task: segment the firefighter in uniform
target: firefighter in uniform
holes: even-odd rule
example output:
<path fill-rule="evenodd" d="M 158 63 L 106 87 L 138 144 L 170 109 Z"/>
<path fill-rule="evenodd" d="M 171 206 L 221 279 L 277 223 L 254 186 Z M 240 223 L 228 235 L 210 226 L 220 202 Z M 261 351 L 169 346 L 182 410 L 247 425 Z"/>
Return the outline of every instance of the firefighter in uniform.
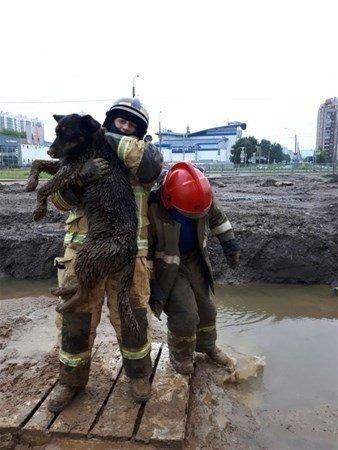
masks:
<path fill-rule="evenodd" d="M 239 262 L 240 251 L 231 224 L 213 197 L 209 182 L 202 172 L 190 163 L 182 162 L 174 164 L 166 175 L 162 184 L 150 194 L 148 216 L 150 221 L 151 251 L 154 261 L 154 274 L 155 278 L 151 280 L 152 290 L 150 305 L 155 315 L 159 317 L 163 309 L 167 316 L 168 334 L 168 342 L 171 363 L 177 372 L 184 374 L 193 373 L 193 351 L 205 353 L 216 363 L 226 366 L 232 372 L 235 368 L 235 362 L 216 346 L 216 309 L 210 295 L 210 290 L 213 291 L 213 280 L 211 267 L 207 251 L 207 229 L 210 228 L 212 233 L 218 238 L 230 267 L 236 267 Z"/>
<path fill-rule="evenodd" d="M 60 348 L 59 353 L 60 367 L 59 382 L 48 404 L 49 411 L 60 412 L 88 382 L 91 353 L 100 318 L 103 302 L 106 294 L 111 324 L 115 329 L 123 359 L 124 370 L 129 378 L 131 394 L 136 401 L 143 401 L 148 399 L 150 395 L 149 377 L 151 372 L 150 347 L 151 346 L 147 320 L 147 310 L 150 292 L 149 284 L 150 270 L 147 257 L 148 251 L 148 232 L 147 203 L 150 187 L 156 180 L 161 170 L 162 156 L 153 145 L 142 140 L 148 128 L 148 113 L 137 98 L 124 98 L 117 101 L 107 113 L 103 126 L 107 129 L 106 140 L 129 170 L 129 176 L 133 189 L 138 210 L 138 234 L 137 239 L 138 249 L 133 280 L 130 293 L 130 301 L 136 316 L 143 319 L 139 323 L 144 340 L 140 343 L 122 329 L 117 306 L 117 293 L 119 286 L 119 273 L 96 286 L 90 294 L 89 302 L 78 305 L 72 310 L 58 315 L 56 320 L 59 331 Z M 81 185 L 71 190 L 56 193 L 52 198 L 54 205 L 62 211 L 71 211 L 66 222 L 65 251 L 63 258 L 55 258 L 58 269 L 59 286 L 71 284 L 75 277 L 74 264 L 76 254 L 83 244 L 86 237 L 88 226 L 81 200 L 81 190 L 83 186 L 105 175 L 109 170 L 108 163 L 100 158 L 87 162 L 82 171 Z"/>

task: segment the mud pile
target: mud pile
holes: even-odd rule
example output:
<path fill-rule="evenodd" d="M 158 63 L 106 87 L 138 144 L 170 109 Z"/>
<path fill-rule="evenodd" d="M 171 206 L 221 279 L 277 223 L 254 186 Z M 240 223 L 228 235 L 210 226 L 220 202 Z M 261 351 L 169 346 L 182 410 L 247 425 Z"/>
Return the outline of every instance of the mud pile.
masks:
<path fill-rule="evenodd" d="M 34 223 L 32 219 L 32 213 L 36 199 L 36 194 L 25 192 L 23 184 L 14 183 L 16 184 L 1 185 L 0 194 L 0 275 L 8 275 L 18 278 L 50 278 L 54 273 L 53 261 L 55 256 L 62 254 L 63 250 L 62 242 L 64 233 L 63 228 L 63 223 L 66 217 L 55 209 L 50 208 L 47 218 L 38 223 Z"/>
<path fill-rule="evenodd" d="M 243 282 L 311 283 L 331 283 L 337 276 L 337 234 L 336 229 L 338 205 L 337 200 L 337 180 L 333 177 L 308 174 L 306 175 L 282 176 L 276 177 L 277 184 L 265 182 L 268 177 L 260 176 L 237 176 L 231 175 L 212 181 L 215 195 L 233 225 L 242 250 L 241 266 L 234 271 L 227 268 L 220 248 L 215 237 L 210 240 L 209 248 L 217 281 L 230 283 Z"/>
<path fill-rule="evenodd" d="M 209 241 L 209 248 L 216 278 L 218 282 L 235 283 L 260 282 L 295 283 L 331 283 L 337 276 L 337 250 L 335 225 L 337 217 L 337 178 L 311 174 L 301 175 L 275 176 L 272 183 L 269 175 L 230 175 L 212 180 L 215 195 L 231 221 L 242 249 L 242 258 L 240 267 L 234 271 L 228 268 L 217 240 L 213 237 Z M 0 194 L 0 274 L 21 278 L 47 278 L 54 275 L 53 261 L 54 257 L 62 254 L 63 224 L 66 217 L 51 207 L 46 218 L 37 224 L 33 223 L 31 216 L 35 203 L 36 194 L 24 192 L 24 185 L 17 184 L 3 185 Z"/>

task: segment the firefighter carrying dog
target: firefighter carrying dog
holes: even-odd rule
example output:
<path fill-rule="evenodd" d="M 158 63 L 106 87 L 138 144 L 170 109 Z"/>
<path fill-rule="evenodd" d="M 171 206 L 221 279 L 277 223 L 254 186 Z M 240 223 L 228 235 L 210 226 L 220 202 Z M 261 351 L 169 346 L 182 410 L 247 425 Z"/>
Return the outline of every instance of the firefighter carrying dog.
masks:
<path fill-rule="evenodd" d="M 108 130 L 106 138 L 111 147 L 118 155 L 129 171 L 129 177 L 135 196 L 138 220 L 138 233 L 137 240 L 138 248 L 133 281 L 130 293 L 130 301 L 135 314 L 140 319 L 139 324 L 144 328 L 140 334 L 146 337 L 144 341 L 136 345 L 132 337 L 121 330 L 121 324 L 117 306 L 117 292 L 119 284 L 119 274 L 98 285 L 91 293 L 89 302 L 77 305 L 72 311 L 58 315 L 57 321 L 60 337 L 60 349 L 59 353 L 60 367 L 59 382 L 49 401 L 48 407 L 51 412 L 61 411 L 73 398 L 77 393 L 85 388 L 89 375 L 91 353 L 96 333 L 96 329 L 100 321 L 102 306 L 106 294 L 111 322 L 115 329 L 123 359 L 124 370 L 129 378 L 131 394 L 136 401 L 140 402 L 148 399 L 150 395 L 150 387 L 149 378 L 151 371 L 150 349 L 151 345 L 148 329 L 147 310 L 150 292 L 149 286 L 150 270 L 147 258 L 148 252 L 148 232 L 147 203 L 150 187 L 155 181 L 161 171 L 162 157 L 154 145 L 143 140 L 148 127 L 148 113 L 137 98 L 124 98 L 116 101 L 107 113 L 103 126 Z M 78 188 L 56 193 L 52 199 L 55 206 L 62 211 L 71 211 L 66 222 L 65 249 L 64 257 L 55 259 L 58 268 L 59 286 L 71 284 L 75 277 L 74 266 L 77 251 L 81 248 L 86 237 L 88 226 L 81 200 L 81 188 L 105 175 L 109 170 L 108 163 L 101 159 L 86 162 L 82 172 L 81 184 Z"/>

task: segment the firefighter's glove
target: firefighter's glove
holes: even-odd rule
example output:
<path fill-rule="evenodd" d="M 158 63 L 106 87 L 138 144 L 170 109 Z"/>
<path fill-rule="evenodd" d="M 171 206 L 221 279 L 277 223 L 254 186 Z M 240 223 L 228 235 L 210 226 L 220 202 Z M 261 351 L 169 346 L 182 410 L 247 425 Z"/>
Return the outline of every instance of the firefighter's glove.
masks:
<path fill-rule="evenodd" d="M 235 239 L 231 239 L 231 240 L 224 242 L 222 246 L 223 248 L 223 252 L 226 258 L 228 264 L 230 268 L 235 268 L 239 265 L 240 255 L 240 249 L 239 245 Z"/>
<path fill-rule="evenodd" d="M 109 163 L 104 159 L 98 158 L 96 159 L 92 159 L 86 162 L 80 174 L 80 181 L 84 186 L 103 177 L 109 173 L 110 169 Z"/>
<path fill-rule="evenodd" d="M 160 285 L 159 284 L 156 280 L 157 279 L 151 279 L 150 282 L 150 292 L 149 305 L 154 315 L 160 320 L 161 313 L 162 313 L 165 306 L 165 296 Z"/>

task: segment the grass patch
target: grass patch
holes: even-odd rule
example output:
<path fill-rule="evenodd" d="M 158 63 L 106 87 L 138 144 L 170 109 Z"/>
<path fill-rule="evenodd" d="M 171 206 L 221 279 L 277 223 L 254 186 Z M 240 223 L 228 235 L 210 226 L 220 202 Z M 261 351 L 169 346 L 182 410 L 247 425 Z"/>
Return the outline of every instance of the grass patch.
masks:
<path fill-rule="evenodd" d="M 0 180 L 12 179 L 19 180 L 27 180 L 30 172 L 30 168 L 13 168 L 9 169 L 0 169 Z M 50 179 L 51 177 L 50 175 L 43 173 L 41 173 L 39 177 L 41 179 Z"/>

